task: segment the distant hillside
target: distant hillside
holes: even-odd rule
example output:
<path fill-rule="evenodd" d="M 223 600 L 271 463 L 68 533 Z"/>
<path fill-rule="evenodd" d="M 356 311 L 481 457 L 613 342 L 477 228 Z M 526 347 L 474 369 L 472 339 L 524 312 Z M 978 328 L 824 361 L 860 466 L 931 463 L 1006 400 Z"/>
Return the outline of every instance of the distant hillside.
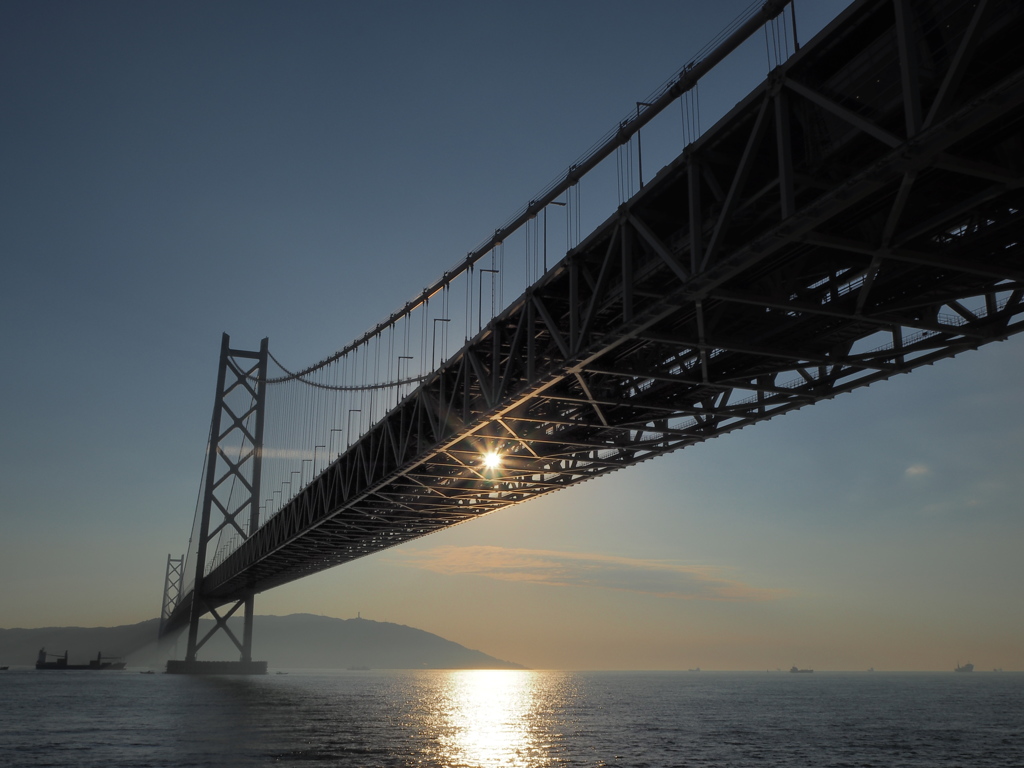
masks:
<path fill-rule="evenodd" d="M 308 614 L 296 614 L 288 616 L 255 616 L 253 658 L 268 661 L 272 668 L 337 668 L 364 667 L 380 669 L 521 669 L 520 665 L 500 660 L 425 631 L 402 625 L 358 618 L 345 620 Z M 183 656 L 186 639 L 184 632 L 178 639 L 176 653 L 173 646 L 158 648 L 155 639 L 158 621 L 154 619 L 139 624 L 107 628 L 60 627 L 35 629 L 0 629 L 0 665 L 33 665 L 40 647 L 51 653 L 69 652 L 70 663 L 81 663 L 101 652 L 106 656 L 125 656 L 131 666 L 161 666 L 167 658 Z M 237 659 L 238 652 L 222 632 L 200 649 L 199 659 Z M 241 637 L 241 619 L 232 619 L 229 623 L 237 636 Z M 204 621 L 200 631 L 203 635 L 214 622 Z"/>
<path fill-rule="evenodd" d="M 49 653 L 62 654 L 68 650 L 70 663 L 83 664 L 101 652 L 106 656 L 124 657 L 154 641 L 158 627 L 158 618 L 137 624 L 114 627 L 83 628 L 79 627 L 53 627 L 33 629 L 0 629 L 0 665 L 34 665 L 39 649 L 45 647 Z"/>

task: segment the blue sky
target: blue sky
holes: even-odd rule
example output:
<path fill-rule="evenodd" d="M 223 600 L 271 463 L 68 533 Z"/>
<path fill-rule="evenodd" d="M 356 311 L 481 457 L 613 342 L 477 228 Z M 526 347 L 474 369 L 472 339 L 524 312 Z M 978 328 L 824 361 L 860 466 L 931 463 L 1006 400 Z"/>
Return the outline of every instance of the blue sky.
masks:
<path fill-rule="evenodd" d="M 332 353 L 393 311 L 502 224 L 750 4 L 730 2 L 392 3 L 7 2 L 0 6 L 0 248 L 5 266 L 0 321 L 4 374 L 0 381 L 0 627 L 140 622 L 157 614 L 166 554 L 185 551 L 209 423 L 221 331 L 243 348 L 268 335 L 276 357 L 296 368 Z M 945 669 L 969 660 L 983 667 L 1024 668 L 1024 619 L 1015 608 L 1024 575 L 1020 505 L 1024 344 L 1017 338 L 272 591 L 257 598 L 258 612 L 362 616 L 417 626 L 494 655 L 539 668 L 864 668 Z M 701 85 L 703 128 L 745 95 L 768 69 L 762 36 Z M 801 41 L 847 6 L 845 0 L 797 3 Z M 644 139 L 646 176 L 680 150 L 679 137 L 653 132 Z M 583 200 L 591 225 L 604 217 Z"/>

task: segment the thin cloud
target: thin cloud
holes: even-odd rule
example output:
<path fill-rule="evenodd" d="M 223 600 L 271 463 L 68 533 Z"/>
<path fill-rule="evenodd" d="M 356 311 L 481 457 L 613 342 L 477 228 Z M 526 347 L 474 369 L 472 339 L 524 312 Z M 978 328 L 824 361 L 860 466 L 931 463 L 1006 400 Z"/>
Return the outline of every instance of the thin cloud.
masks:
<path fill-rule="evenodd" d="M 910 465 L 905 471 L 905 475 L 908 477 L 917 477 L 930 474 L 930 467 L 924 464 L 918 464 Z"/>
<path fill-rule="evenodd" d="M 738 581 L 722 578 L 710 567 L 686 565 L 671 561 L 645 560 L 590 553 L 580 553 L 506 548 L 493 546 L 444 546 L 422 552 L 404 555 L 405 562 L 418 568 L 445 575 L 474 575 L 492 579 L 558 586 L 586 587 L 626 591 L 679 599 L 754 601 L 773 599 L 779 593 L 775 591 L 753 587 Z"/>

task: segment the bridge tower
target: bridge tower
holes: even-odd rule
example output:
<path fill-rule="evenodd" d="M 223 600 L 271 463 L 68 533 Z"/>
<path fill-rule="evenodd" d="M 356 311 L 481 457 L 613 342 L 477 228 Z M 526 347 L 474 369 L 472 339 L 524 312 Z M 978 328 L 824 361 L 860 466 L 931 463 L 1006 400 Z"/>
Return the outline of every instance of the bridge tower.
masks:
<path fill-rule="evenodd" d="M 268 356 L 268 338 L 263 338 L 258 352 L 232 349 L 226 332 L 222 338 L 217 387 L 203 480 L 201 503 L 190 553 L 195 559 L 186 565 L 179 565 L 182 577 L 186 577 L 185 568 L 191 568 L 193 575 L 192 599 L 185 660 L 168 660 L 167 672 L 191 674 L 265 674 L 267 663 L 252 660 L 254 592 L 226 604 L 221 600 L 210 600 L 204 589 L 204 578 L 210 562 L 253 534 L 259 526 L 259 506 Z M 218 632 L 223 632 L 241 653 L 239 661 L 199 661 L 196 656 L 201 647 Z M 243 612 L 243 631 L 241 641 L 226 622 L 241 608 Z M 207 612 L 213 616 L 216 625 L 199 638 L 199 620 Z"/>
<path fill-rule="evenodd" d="M 164 625 L 170 617 L 171 613 L 181 597 L 184 573 L 185 558 L 183 554 L 176 558 L 169 553 L 167 560 L 163 596 L 161 607 L 160 624 L 161 634 Z"/>

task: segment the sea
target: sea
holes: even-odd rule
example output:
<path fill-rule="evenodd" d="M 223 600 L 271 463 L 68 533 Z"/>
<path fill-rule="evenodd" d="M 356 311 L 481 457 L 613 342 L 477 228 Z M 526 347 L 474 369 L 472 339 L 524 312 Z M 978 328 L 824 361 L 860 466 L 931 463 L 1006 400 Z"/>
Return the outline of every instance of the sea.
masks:
<path fill-rule="evenodd" d="M 0 766 L 219 768 L 226 766 L 359 766 L 442 766 L 447 768 L 571 766 L 700 767 L 784 766 L 788 767 L 1024 767 L 1024 673 L 904 673 L 670 672 L 293 670 L 256 677 L 192 677 L 160 673 L 11 670 L 0 672 Z"/>

